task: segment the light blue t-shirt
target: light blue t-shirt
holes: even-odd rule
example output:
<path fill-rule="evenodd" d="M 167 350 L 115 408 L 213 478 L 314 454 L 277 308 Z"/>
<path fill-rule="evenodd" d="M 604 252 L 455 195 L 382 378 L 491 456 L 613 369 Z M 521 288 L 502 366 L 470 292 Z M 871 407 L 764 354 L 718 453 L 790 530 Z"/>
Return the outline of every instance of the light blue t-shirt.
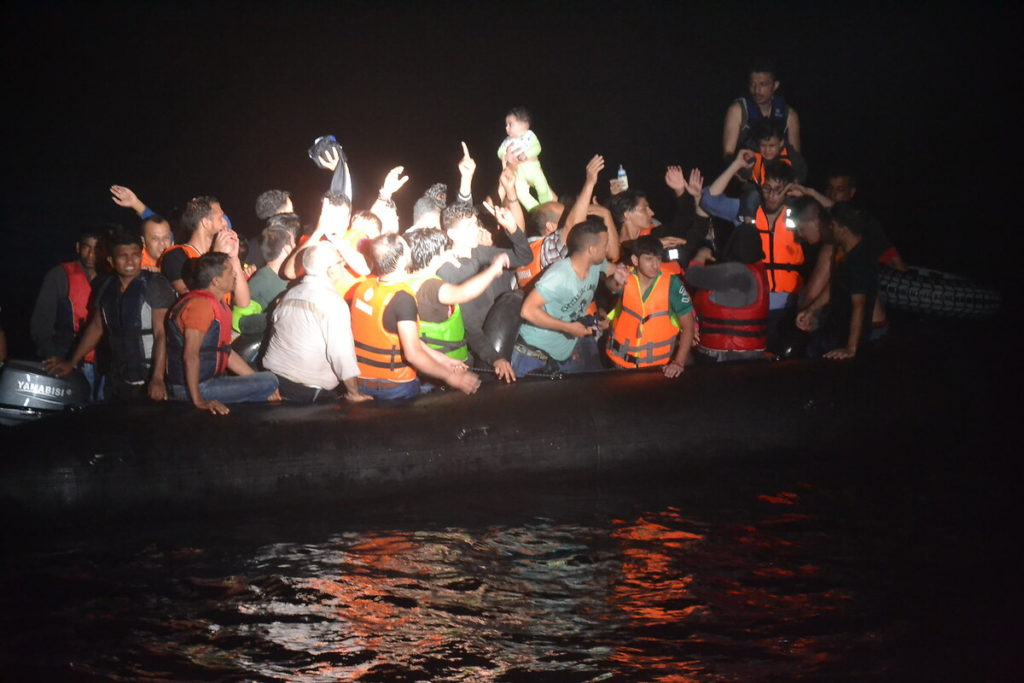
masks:
<path fill-rule="evenodd" d="M 534 287 L 545 301 L 543 308 L 549 315 L 563 321 L 570 322 L 583 317 L 593 298 L 600 277 L 607 267 L 607 261 L 590 267 L 586 278 L 581 280 L 573 269 L 570 259 L 566 258 L 556 262 L 546 269 Z M 520 328 L 520 335 L 526 343 L 543 351 L 557 361 L 561 362 L 567 360 L 571 355 L 577 339 L 557 331 L 546 329 L 524 322 Z"/>

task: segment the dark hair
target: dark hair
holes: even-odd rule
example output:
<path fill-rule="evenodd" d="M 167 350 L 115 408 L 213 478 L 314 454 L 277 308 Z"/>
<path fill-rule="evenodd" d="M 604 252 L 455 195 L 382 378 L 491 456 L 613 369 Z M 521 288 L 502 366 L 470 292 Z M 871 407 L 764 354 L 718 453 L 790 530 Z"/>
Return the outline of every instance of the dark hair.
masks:
<path fill-rule="evenodd" d="M 785 142 L 786 137 L 783 125 L 777 119 L 763 119 L 754 124 L 752 131 L 754 140 L 758 142 L 769 139 L 772 137 L 776 137 Z"/>
<path fill-rule="evenodd" d="M 862 236 L 866 228 L 866 221 L 862 212 L 844 201 L 833 206 L 831 210 L 831 216 L 835 224 L 848 228 L 853 235 Z"/>
<path fill-rule="evenodd" d="M 467 218 L 476 218 L 477 214 L 474 206 L 467 202 L 455 202 L 444 209 L 441 216 L 443 229 L 446 231 L 452 228 L 456 223 Z"/>
<path fill-rule="evenodd" d="M 213 211 L 212 204 L 219 203 L 218 199 L 212 196 L 200 196 L 192 199 L 187 203 L 180 220 L 180 227 L 186 234 L 191 235 L 196 229 L 202 220 L 209 217 Z"/>
<path fill-rule="evenodd" d="M 826 174 L 825 179 L 829 180 L 834 178 L 845 177 L 849 179 L 849 184 L 850 188 L 857 188 L 857 176 L 849 168 L 837 167 L 831 170 Z"/>
<path fill-rule="evenodd" d="M 770 179 L 780 181 L 786 184 L 793 182 L 795 179 L 792 166 L 786 163 L 780 159 L 776 158 L 765 162 L 765 181 Z"/>
<path fill-rule="evenodd" d="M 193 289 L 207 289 L 215 278 L 220 276 L 227 266 L 228 255 L 224 253 L 212 251 L 204 254 L 195 260 L 193 277 L 195 286 Z"/>
<path fill-rule="evenodd" d="M 801 219 L 805 218 L 813 209 L 819 218 L 824 216 L 825 212 L 824 208 L 814 197 L 808 196 L 803 196 L 795 199 L 792 203 L 791 208 L 794 216 Z"/>
<path fill-rule="evenodd" d="M 553 222 L 557 225 L 563 213 L 555 210 L 556 202 L 546 202 L 535 207 L 529 212 L 530 224 L 534 229 L 534 233 L 543 237 L 547 222 Z"/>
<path fill-rule="evenodd" d="M 522 106 L 516 106 L 509 110 L 506 116 L 512 116 L 525 123 L 530 124 L 531 122 L 531 116 L 528 110 Z"/>
<path fill-rule="evenodd" d="M 748 71 L 748 76 L 757 73 L 767 73 L 771 75 L 773 81 L 779 80 L 775 65 L 770 60 L 763 58 L 758 58 L 753 61 Z"/>
<path fill-rule="evenodd" d="M 652 235 L 643 235 L 634 240 L 632 246 L 632 253 L 638 258 L 643 255 L 655 255 L 660 258 L 663 248 L 660 240 Z"/>
<path fill-rule="evenodd" d="M 294 244 L 294 237 L 288 230 L 284 230 L 271 228 L 266 228 L 261 232 L 260 249 L 264 259 L 268 263 L 278 258 L 281 254 L 286 246 Z"/>
<path fill-rule="evenodd" d="M 287 190 L 271 189 L 260 194 L 257 198 L 255 204 L 255 212 L 260 220 L 266 220 L 276 214 L 282 213 L 281 208 L 290 198 L 290 194 Z"/>
<path fill-rule="evenodd" d="M 426 267 L 432 259 L 451 245 L 451 241 L 443 231 L 437 228 L 418 228 L 405 233 L 405 238 L 410 248 L 411 270 L 417 271 Z"/>
<path fill-rule="evenodd" d="M 621 227 L 624 221 L 626 213 L 635 209 L 641 199 L 646 197 L 645 193 L 635 190 L 629 190 L 612 196 L 607 200 L 607 208 L 611 211 L 616 227 Z"/>
<path fill-rule="evenodd" d="M 301 231 L 302 227 L 300 219 L 298 215 L 293 213 L 284 213 L 272 216 L 266 221 L 265 230 L 270 230 L 289 233 L 296 241 Z"/>
<path fill-rule="evenodd" d="M 146 223 L 165 224 L 169 225 L 168 220 L 157 214 L 152 214 L 142 221 L 143 228 Z"/>
<path fill-rule="evenodd" d="M 594 216 L 588 216 L 586 220 L 573 226 L 569 234 L 567 242 L 568 254 L 570 256 L 583 251 L 593 245 L 596 244 L 601 233 L 607 232 L 607 228 L 603 221 L 599 218 Z"/>
<path fill-rule="evenodd" d="M 406 243 L 400 235 L 393 233 L 386 233 L 371 240 L 366 251 L 369 258 L 372 275 L 378 276 L 387 275 L 395 271 L 399 261 L 406 248 Z"/>
<path fill-rule="evenodd" d="M 413 222 L 417 223 L 425 214 L 433 212 L 439 212 L 444 209 L 447 195 L 447 188 L 445 184 L 441 183 L 435 183 L 414 203 L 413 210 Z"/>
<path fill-rule="evenodd" d="M 324 193 L 324 198 L 333 206 L 337 207 L 346 206 L 351 208 L 351 200 L 343 191 L 337 190 L 330 190 Z"/>
<path fill-rule="evenodd" d="M 125 230 L 119 230 L 106 237 L 106 246 L 111 257 L 116 247 L 121 246 L 129 246 L 133 245 L 142 248 L 140 238 L 134 234 Z"/>
<path fill-rule="evenodd" d="M 761 261 L 765 257 L 760 236 L 754 225 L 747 223 L 742 223 L 733 229 L 720 255 L 719 262 L 723 263 L 730 262 L 736 262 L 748 265 Z"/>
<path fill-rule="evenodd" d="M 102 240 L 107 234 L 112 234 L 110 230 L 106 230 L 102 227 L 95 227 L 81 230 L 77 238 L 77 243 L 80 244 L 86 239 L 93 239 Z"/>

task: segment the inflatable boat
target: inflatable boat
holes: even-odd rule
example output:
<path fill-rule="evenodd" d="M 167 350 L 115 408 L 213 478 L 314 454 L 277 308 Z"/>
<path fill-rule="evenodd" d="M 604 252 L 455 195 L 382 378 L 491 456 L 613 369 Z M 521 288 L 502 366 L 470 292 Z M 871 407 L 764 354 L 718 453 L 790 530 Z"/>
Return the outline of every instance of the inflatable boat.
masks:
<path fill-rule="evenodd" d="M 959 362 L 953 369 L 897 354 L 881 354 L 848 362 L 794 361 L 693 367 L 673 381 L 656 371 L 611 371 L 556 379 L 525 379 L 511 385 L 487 381 L 475 396 L 440 391 L 407 403 L 374 403 L 301 406 L 278 404 L 236 405 L 229 416 L 217 417 L 184 404 L 92 405 L 0 431 L 4 445 L 0 474 L 0 508 L 34 517 L 51 514 L 145 509 L 190 512 L 209 507 L 309 503 L 314 500 L 350 502 L 485 482 L 507 484 L 596 476 L 652 475 L 739 456 L 771 457 L 796 452 L 843 458 L 861 448 L 912 440 L 963 420 L 963 407 L 950 401 L 949 384 L 961 376 L 977 387 L 985 375 Z"/>

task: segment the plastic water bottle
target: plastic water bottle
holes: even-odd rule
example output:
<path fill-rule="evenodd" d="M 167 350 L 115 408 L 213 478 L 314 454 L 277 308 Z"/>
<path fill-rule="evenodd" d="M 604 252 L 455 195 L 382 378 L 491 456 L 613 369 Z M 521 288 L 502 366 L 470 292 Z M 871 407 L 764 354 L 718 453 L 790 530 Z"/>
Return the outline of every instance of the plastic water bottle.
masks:
<path fill-rule="evenodd" d="M 621 190 L 624 191 L 628 190 L 628 177 L 626 172 L 621 164 L 620 164 L 618 168 L 617 175 L 617 179 L 621 185 Z"/>

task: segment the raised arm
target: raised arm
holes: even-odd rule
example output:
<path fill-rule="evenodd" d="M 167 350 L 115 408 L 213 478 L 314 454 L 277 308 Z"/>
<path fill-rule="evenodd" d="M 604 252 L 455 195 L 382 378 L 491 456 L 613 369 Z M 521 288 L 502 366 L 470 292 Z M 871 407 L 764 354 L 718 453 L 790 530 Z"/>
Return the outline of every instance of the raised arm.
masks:
<path fill-rule="evenodd" d="M 787 126 L 788 132 L 787 136 L 788 146 L 793 150 L 797 152 L 801 152 L 800 121 L 798 114 L 792 107 L 789 107 L 787 119 Z"/>
<path fill-rule="evenodd" d="M 250 304 L 250 297 L 248 280 L 238 256 L 239 250 L 239 236 L 232 230 L 222 230 L 214 236 L 212 250 L 228 254 L 230 264 L 235 271 L 235 282 L 231 301 L 232 305 L 244 308 Z"/>
<path fill-rule="evenodd" d="M 278 273 L 281 278 L 291 280 L 301 277 L 304 273 L 299 256 L 304 250 L 316 244 L 325 237 L 338 247 L 343 254 L 341 243 L 345 241 L 341 238 L 348 228 L 351 213 L 349 205 L 335 206 L 325 197 L 322 201 L 321 214 L 316 228 L 307 241 L 300 247 L 293 249 L 282 263 Z"/>
<path fill-rule="evenodd" d="M 110 189 L 112 201 L 119 206 L 131 209 L 142 219 L 147 210 L 146 206 L 131 189 L 118 185 L 112 185 Z"/>
<path fill-rule="evenodd" d="M 724 192 L 730 181 L 741 169 L 749 169 L 753 167 L 755 158 L 754 153 L 749 150 L 740 150 L 732 161 L 721 174 L 707 189 L 708 194 L 715 196 L 720 195 Z"/>
<path fill-rule="evenodd" d="M 396 233 L 399 229 L 399 223 L 396 205 L 391 196 L 404 186 L 410 178 L 406 175 L 402 175 L 405 166 L 396 166 L 389 171 L 379 191 L 378 196 L 370 210 L 382 221 L 381 233 Z"/>
<path fill-rule="evenodd" d="M 568 239 L 568 234 L 572 227 L 586 220 L 587 213 L 600 171 L 604 169 L 604 158 L 600 155 L 594 155 L 586 165 L 585 183 L 568 215 L 562 235 L 563 243 Z"/>
<path fill-rule="evenodd" d="M 463 154 L 458 165 L 458 169 L 460 174 L 460 181 L 458 195 L 458 201 L 472 203 L 472 182 L 476 168 L 476 163 L 469 153 L 466 143 L 463 140 L 461 143 Z"/>

